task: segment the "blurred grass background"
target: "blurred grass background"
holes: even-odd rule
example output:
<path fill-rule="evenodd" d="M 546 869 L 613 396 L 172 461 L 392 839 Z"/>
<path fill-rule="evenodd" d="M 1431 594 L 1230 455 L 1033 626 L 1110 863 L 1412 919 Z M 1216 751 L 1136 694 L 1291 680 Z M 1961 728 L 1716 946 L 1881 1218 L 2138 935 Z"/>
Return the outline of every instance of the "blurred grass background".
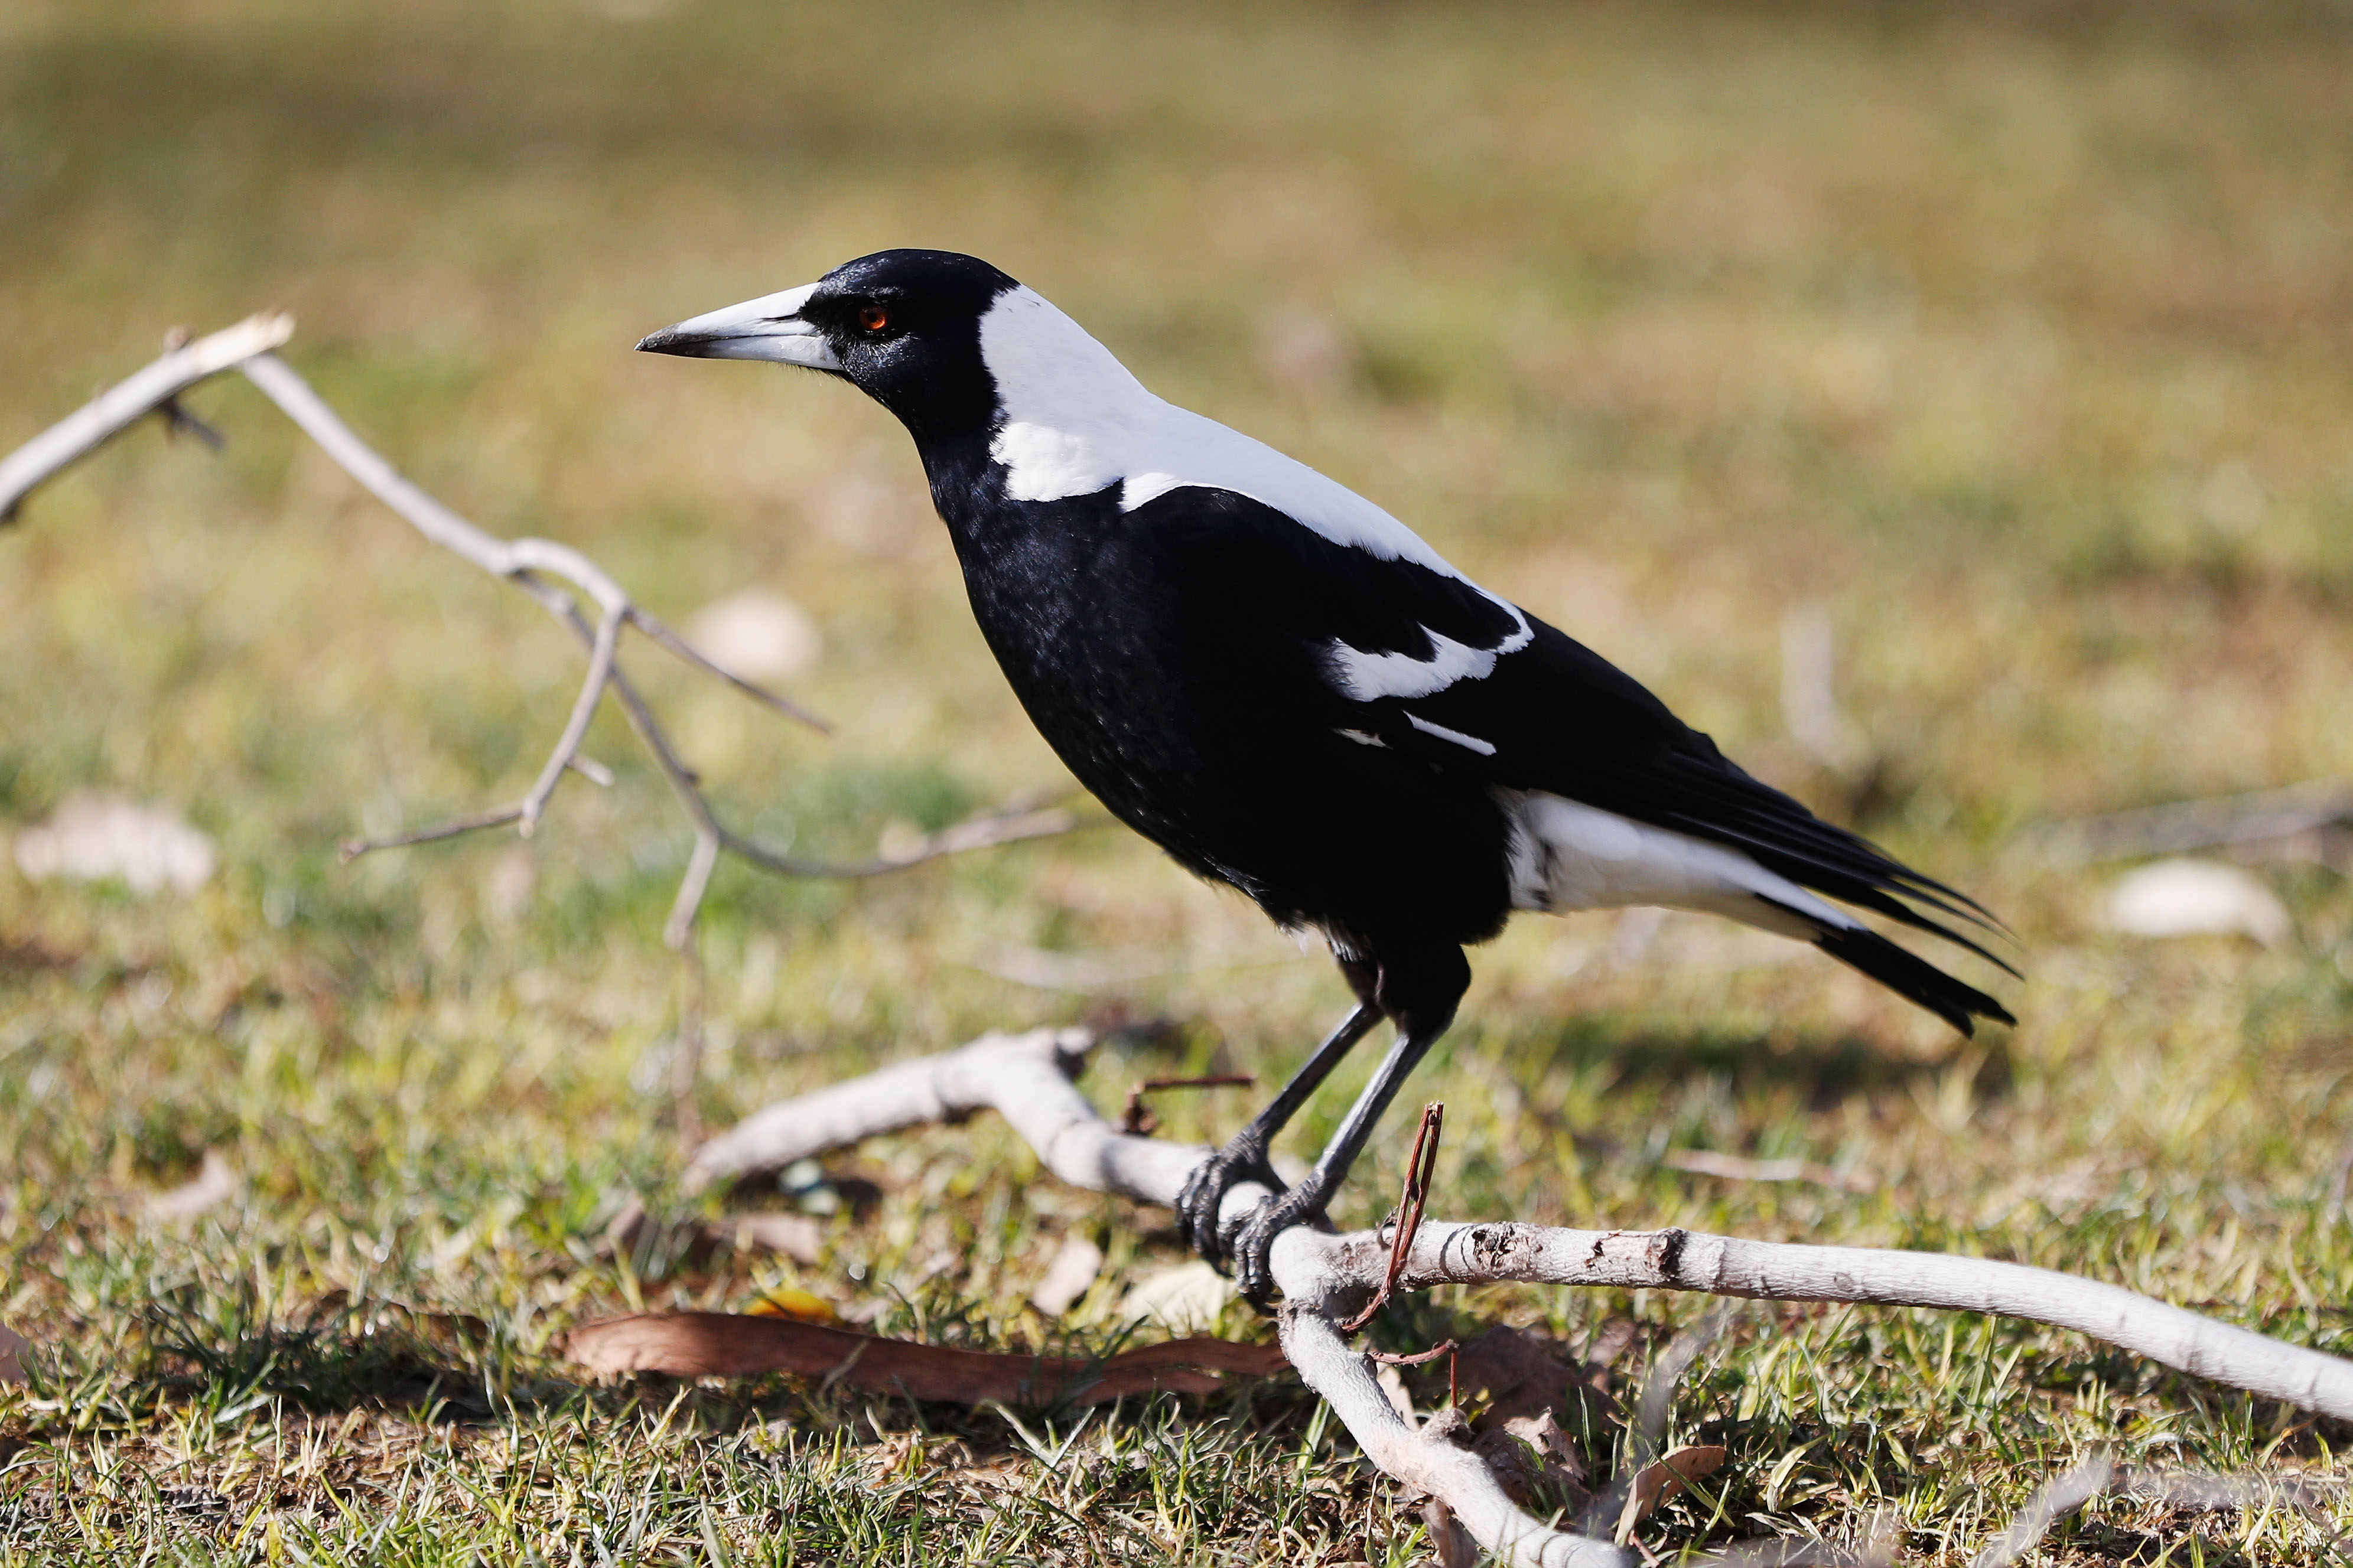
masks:
<path fill-rule="evenodd" d="M 902 435 L 879 408 L 815 378 L 634 357 L 639 333 L 896 244 L 985 255 L 1083 321 L 1157 391 L 1277 444 L 1381 501 L 1476 575 L 1605 651 L 1754 767 L 2000 910 L 2024 940 L 2019 1030 L 1970 1047 L 1824 960 L 1767 964 L 1677 923 L 1642 963 L 1609 918 L 1523 923 L 1482 954 L 1463 1020 L 1416 1085 L 1448 1104 L 1447 1212 L 1973 1249 L 2094 1274 L 2342 1351 L 2353 1247 L 2340 1205 L 2353 898 L 2330 870 L 2274 868 L 2295 939 L 2139 943 L 2097 929 L 2102 871 L 2052 867 L 2017 847 L 2037 820 L 2353 772 L 2353 16 L 2342 5 L 800 6 L 726 0 L 402 5 L 13 0 L 0 14 L 0 446 L 14 445 L 154 354 L 162 334 L 281 305 L 301 321 L 288 358 L 402 468 L 487 527 L 576 542 L 672 621 L 746 584 L 785 593 L 817 619 L 826 652 L 793 693 L 840 722 L 828 742 L 638 655 L 638 669 L 734 820 L 839 853 L 1063 779 L 987 659 Z M 656 1189 L 677 1161 L 666 1114 L 678 981 L 658 932 L 688 841 L 614 717 L 591 737 L 618 786 L 568 784 L 544 830 L 336 864 L 332 844 L 519 795 L 563 721 L 578 655 L 521 596 L 425 548 L 239 384 L 190 400 L 232 438 L 224 458 L 140 430 L 37 496 L 0 540 L 0 826 L 24 826 L 90 786 L 173 805 L 221 842 L 221 874 L 185 900 L 0 878 L 0 1317 L 36 1338 L 48 1383 L 0 1409 L 8 1561 L 105 1560 L 124 1542 L 233 1555 L 283 1540 L 350 1553 L 330 1492 L 372 1497 L 405 1561 L 554 1561 L 643 1494 L 640 1554 L 701 1552 L 700 1502 L 749 1561 L 887 1554 L 1406 1562 L 1417 1524 L 1296 1399 L 1127 1422 L 1128 1440 L 1226 1447 L 1142 1468 L 1185 1483 L 1090 1531 L 1034 1500 L 986 1505 L 892 1443 L 939 1414 L 763 1394 L 798 1446 L 708 1393 L 676 1421 L 628 1395 L 568 1392 L 546 1334 L 638 1300 L 739 1306 L 762 1284 L 953 1300 L 957 1331 L 1033 1344 L 1055 1331 L 1019 1303 L 1064 1230 L 1093 1228 L 1121 1265 L 1176 1256 L 1135 1215 L 1026 1187 L 1027 1157 L 979 1125 L 879 1151 L 882 1208 L 840 1223 L 822 1269 L 751 1258 L 645 1281 L 591 1248 L 617 1183 Z M 845 889 L 722 871 L 706 921 L 712 1047 L 698 1100 L 712 1123 L 868 1064 L 1035 1022 L 1177 1020 L 1113 1049 L 1096 1086 L 1188 1068 L 1285 1072 L 1345 998 L 1329 967 L 1113 826 Z M 2300 1468 L 2340 1484 L 2343 1432 L 2026 1329 L 1956 1328 L 1925 1316 L 1757 1312 L 1684 1397 L 1677 1421 L 1733 1446 L 1723 1504 L 1677 1503 L 1650 1540 L 1842 1528 L 1892 1499 L 1924 1561 L 1961 1563 L 2038 1477 L 2100 1440 L 2153 1462 Z M 326 1334 L 312 1383 L 288 1384 L 284 1338 L 329 1290 L 368 1291 L 489 1325 L 435 1365 L 474 1425 L 409 1421 L 360 1336 Z M 2320 1537 L 2292 1511 L 2206 1519 L 2107 1502 L 2042 1560 L 2311 1563 Z M 1825 773 L 1783 733 L 1782 619 L 1811 605 L 1835 629 L 1840 697 L 1875 759 L 1861 784 Z M 1496 1296 L 1430 1302 L 1399 1336 L 1500 1314 L 1575 1334 L 1615 1311 L 1664 1325 L 1694 1303 Z M 1714 1181 L 1662 1165 L 1678 1147 L 1816 1159 L 1879 1178 L 1871 1194 Z M 185 1177 L 211 1147 L 244 1173 L 243 1196 L 191 1231 L 140 1224 L 134 1194 Z M 1077 992 L 1002 979 L 1041 952 L 1138 979 Z M 332 1412 L 349 1452 L 301 1471 L 286 1412 Z M 565 1509 L 512 1478 L 573 1420 Z M 1176 1136 L 1223 1135 L 1243 1112 L 1231 1094 L 1165 1108 Z M 1338 1217 L 1381 1213 L 1402 1151 L 1382 1146 Z M 162 1476 L 229 1500 L 226 1520 L 158 1501 Z M 1303 1152 L 1333 1124 L 1352 1079 L 1303 1121 Z M 999 1452 L 1009 1429 L 975 1416 L 961 1440 Z M 1073 1320 L 1109 1331 L 1111 1282 Z"/>

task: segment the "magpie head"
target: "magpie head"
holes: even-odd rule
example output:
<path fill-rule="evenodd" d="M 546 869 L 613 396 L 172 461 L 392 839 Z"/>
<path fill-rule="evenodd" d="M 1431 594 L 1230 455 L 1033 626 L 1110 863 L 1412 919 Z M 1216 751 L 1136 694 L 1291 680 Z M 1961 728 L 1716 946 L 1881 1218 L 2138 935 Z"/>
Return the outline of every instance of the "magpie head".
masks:
<path fill-rule="evenodd" d="M 982 353 L 981 323 L 999 297 L 1018 289 L 1015 280 L 978 258 L 949 252 L 896 248 L 875 253 L 839 266 L 817 281 L 692 318 L 649 335 L 636 345 L 640 351 L 697 357 L 768 361 L 809 368 L 849 380 L 898 415 L 917 437 L 987 433 L 997 416 L 999 393 Z"/>

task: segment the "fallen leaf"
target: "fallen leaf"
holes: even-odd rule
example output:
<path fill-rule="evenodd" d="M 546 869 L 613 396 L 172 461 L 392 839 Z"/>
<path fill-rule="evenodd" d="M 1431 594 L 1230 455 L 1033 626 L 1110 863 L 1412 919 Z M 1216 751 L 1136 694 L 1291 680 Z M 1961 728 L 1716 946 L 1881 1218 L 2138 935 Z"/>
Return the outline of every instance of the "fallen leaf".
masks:
<path fill-rule="evenodd" d="M 2153 862 L 2124 876 L 2110 890 L 2105 912 L 2106 925 L 2119 932 L 2153 938 L 2243 933 L 2270 947 L 2284 942 L 2292 933 L 2293 922 L 2284 904 L 2262 880 L 2240 868 L 2211 861 L 2178 858 Z"/>
<path fill-rule="evenodd" d="M 1417 1424 L 1417 1415 L 1410 1394 L 1405 1384 L 1402 1373 L 1396 1364 L 1379 1362 L 1376 1366 L 1376 1379 L 1391 1405 L 1401 1418 L 1409 1424 Z"/>
<path fill-rule="evenodd" d="M 29 1342 L 21 1335 L 0 1324 L 0 1384 L 26 1384 L 29 1382 L 22 1359 L 30 1349 Z"/>
<path fill-rule="evenodd" d="M 1483 1395 L 1488 1405 L 1478 1424 L 1482 1431 L 1501 1427 L 1515 1417 L 1531 1417 L 1549 1411 L 1568 1417 L 1588 1401 L 1608 1402 L 1593 1381 L 1594 1370 L 1567 1361 L 1553 1342 L 1506 1325 L 1496 1325 L 1465 1345 L 1457 1356 L 1456 1375 L 1463 1394 Z"/>
<path fill-rule="evenodd" d="M 1481 1552 L 1473 1538 L 1455 1519 L 1451 1511 L 1440 1499 L 1432 1496 L 1423 1504 L 1423 1516 L 1439 1568 L 1474 1568 L 1480 1560 Z"/>
<path fill-rule="evenodd" d="M 807 1215 L 767 1212 L 722 1215 L 708 1227 L 710 1231 L 731 1239 L 737 1252 L 765 1251 L 776 1253 L 806 1265 L 817 1264 L 822 1255 L 825 1227 L 819 1220 Z"/>
<path fill-rule="evenodd" d="M 1198 1259 L 1144 1276 L 1128 1289 L 1119 1310 L 1122 1318 L 1146 1320 L 1178 1334 L 1213 1328 L 1232 1296 L 1232 1284 L 1208 1263 Z"/>
<path fill-rule="evenodd" d="M 14 847 L 16 863 L 26 878 L 37 881 L 58 878 L 79 881 L 119 879 L 141 896 L 167 888 L 191 894 L 211 879 L 217 861 L 212 839 L 173 815 L 140 805 L 116 795 L 81 791 L 66 798 L 47 821 L 18 833 Z"/>
<path fill-rule="evenodd" d="M 1472 1446 L 1514 1500 L 1525 1507 L 1540 1500 L 1550 1509 L 1579 1509 L 1588 1499 L 1584 1462 L 1572 1439 L 1548 1409 L 1536 1416 L 1519 1416 L 1484 1432 Z"/>
<path fill-rule="evenodd" d="M 604 1249 L 610 1253 L 626 1254 L 634 1250 L 644 1235 L 649 1217 L 648 1209 L 641 1196 L 631 1193 L 608 1222 L 603 1236 Z"/>
<path fill-rule="evenodd" d="M 794 1288 L 783 1287 L 767 1290 L 746 1309 L 747 1314 L 761 1317 L 783 1317 L 805 1322 L 829 1323 L 839 1322 L 839 1316 L 830 1303 L 808 1291 Z"/>
<path fill-rule="evenodd" d="M 1029 1300 L 1046 1317 L 1060 1317 L 1086 1294 L 1100 1273 L 1104 1259 L 1101 1248 L 1084 1236 L 1071 1235 L 1064 1240 Z"/>
<path fill-rule="evenodd" d="M 1718 1445 L 1693 1445 L 1673 1449 L 1636 1473 L 1619 1521 L 1615 1537 L 1619 1545 L 1629 1544 L 1638 1525 L 1690 1483 L 1713 1473 L 1724 1464 L 1728 1450 Z"/>
<path fill-rule="evenodd" d="M 796 676 L 813 665 L 822 653 L 823 639 L 815 623 L 801 608 L 778 595 L 761 588 L 746 588 L 716 601 L 696 613 L 684 628 L 686 640 L 705 657 L 730 673 L 753 680 L 782 680 Z"/>
<path fill-rule="evenodd" d="M 1589 1340 L 1581 1352 L 1581 1358 L 1588 1367 L 1589 1379 L 1597 1388 L 1604 1384 L 1598 1373 L 1612 1366 L 1634 1342 L 1640 1332 L 1638 1325 L 1631 1319 L 1619 1318 L 1606 1322 Z"/>
<path fill-rule="evenodd" d="M 1149 1391 L 1205 1394 L 1221 1387 L 1221 1374 L 1269 1375 L 1287 1365 L 1280 1349 L 1208 1338 L 1183 1339 L 1127 1352 L 1102 1360 L 982 1352 L 879 1338 L 843 1329 L 768 1317 L 692 1311 L 630 1316 L 583 1326 L 565 1337 L 564 1354 L 593 1373 L 655 1372 L 681 1377 L 745 1376 L 778 1372 L 839 1382 L 852 1388 L 930 1401 L 972 1405 L 993 1399 L 1010 1405 L 1092 1404 Z"/>
<path fill-rule="evenodd" d="M 175 1222 L 192 1219 L 236 1195 L 239 1184 L 234 1169 L 217 1151 L 206 1150 L 196 1176 L 179 1186 L 146 1196 L 142 1205 L 142 1211 L 151 1221 Z"/>

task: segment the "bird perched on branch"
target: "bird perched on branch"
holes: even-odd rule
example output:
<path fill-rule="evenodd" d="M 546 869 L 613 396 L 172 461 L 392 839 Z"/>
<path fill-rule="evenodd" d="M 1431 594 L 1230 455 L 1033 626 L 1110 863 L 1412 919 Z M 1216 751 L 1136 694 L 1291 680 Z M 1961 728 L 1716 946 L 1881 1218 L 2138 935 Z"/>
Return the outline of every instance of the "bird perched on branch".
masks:
<path fill-rule="evenodd" d="M 1327 942 L 1358 1004 L 1267 1108 L 1199 1169 L 1179 1205 L 1179 1228 L 1256 1301 L 1271 1294 L 1267 1248 L 1280 1229 L 1319 1217 L 1404 1079 L 1450 1024 L 1472 974 L 1462 948 L 1495 936 L 1514 912 L 1659 906 L 1705 911 L 1811 943 L 1968 1033 L 1976 1016 L 2013 1022 L 2000 1003 L 1868 928 L 1848 905 L 1990 954 L 1936 917 L 1991 924 L 1981 908 L 1748 775 L 1625 673 L 1533 615 L 1468 579 L 1398 519 L 1329 478 L 1243 435 L 1155 397 L 1075 321 L 994 267 L 968 256 L 906 248 L 851 260 L 814 283 L 690 319 L 643 339 L 645 352 L 795 364 L 849 381 L 898 416 L 913 437 L 984 635 L 1029 715 L 1071 771 L 1111 811 L 1199 876 L 1239 888 L 1283 927 L 1316 929 Z M 1267 1164 L 1268 1143 L 1350 1049 L 1385 1018 L 1397 1039 L 1308 1176 L 1287 1191 Z M 1220 1199 L 1244 1177 L 1279 1193 L 1237 1226 L 1220 1226 Z"/>

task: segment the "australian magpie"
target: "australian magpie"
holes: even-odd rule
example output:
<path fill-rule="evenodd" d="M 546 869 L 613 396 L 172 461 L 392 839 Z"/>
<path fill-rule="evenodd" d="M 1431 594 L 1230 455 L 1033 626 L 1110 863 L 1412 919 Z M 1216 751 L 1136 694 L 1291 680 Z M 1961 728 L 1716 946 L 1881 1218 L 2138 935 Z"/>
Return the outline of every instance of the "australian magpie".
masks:
<path fill-rule="evenodd" d="M 796 364 L 848 380 L 895 414 L 913 438 L 984 635 L 1028 714 L 1071 770 L 1110 810 L 1198 875 L 1238 888 L 1283 927 L 1315 929 L 1328 943 L 1358 1004 L 1261 1114 L 1199 1170 L 1179 1204 L 1179 1227 L 1202 1256 L 1233 1265 L 1244 1293 L 1266 1300 L 1268 1245 L 1284 1226 L 1318 1218 L 1403 1079 L 1449 1025 L 1472 974 L 1462 948 L 1495 936 L 1514 911 L 1659 906 L 1706 911 L 1814 944 L 1968 1033 L 1976 1016 L 2013 1022 L 2000 1004 L 1866 927 L 1847 904 L 1987 952 L 1936 916 L 1989 923 L 1980 907 L 1748 775 L 1641 686 L 1584 646 L 1466 577 L 1388 512 L 1271 447 L 1156 397 L 1068 315 L 994 267 L 966 255 L 900 248 L 847 262 L 818 281 L 685 321 L 644 338 L 645 352 Z M 1397 1040 L 1308 1176 L 1288 1191 L 1267 1165 L 1267 1144 L 1347 1052 L 1386 1017 Z M 1219 1199 L 1243 1176 L 1280 1193 L 1238 1227 L 1220 1227 Z"/>

